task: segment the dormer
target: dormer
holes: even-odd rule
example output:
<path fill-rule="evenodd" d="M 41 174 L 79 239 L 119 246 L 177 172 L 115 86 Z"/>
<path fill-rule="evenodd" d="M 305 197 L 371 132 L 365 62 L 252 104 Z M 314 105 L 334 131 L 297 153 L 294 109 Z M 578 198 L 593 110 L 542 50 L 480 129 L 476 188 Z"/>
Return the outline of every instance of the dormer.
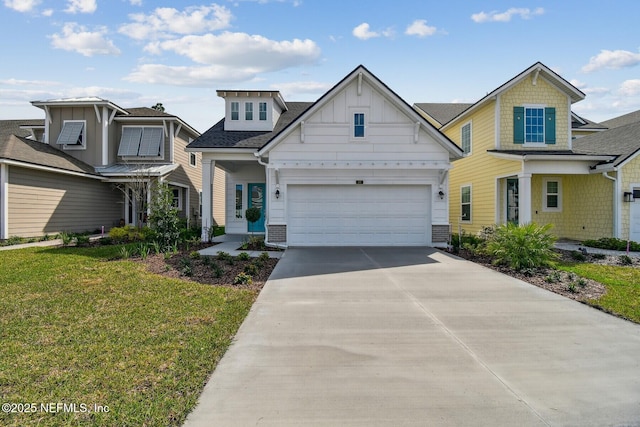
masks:
<path fill-rule="evenodd" d="M 218 90 L 216 94 L 225 100 L 225 114 L 224 131 L 273 131 L 274 127 L 282 113 L 287 110 L 286 104 L 279 91 L 260 91 Z"/>

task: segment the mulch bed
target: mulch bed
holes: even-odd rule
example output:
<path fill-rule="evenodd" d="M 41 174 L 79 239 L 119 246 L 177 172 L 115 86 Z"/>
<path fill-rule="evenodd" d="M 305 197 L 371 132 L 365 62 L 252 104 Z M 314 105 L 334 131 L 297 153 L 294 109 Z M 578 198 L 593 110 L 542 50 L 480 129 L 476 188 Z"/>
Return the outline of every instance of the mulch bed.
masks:
<path fill-rule="evenodd" d="M 233 284 L 234 278 L 245 270 L 246 266 L 261 262 L 254 258 L 243 261 L 235 257 L 232 263 L 225 260 L 219 260 L 214 256 L 207 261 L 205 255 L 197 258 L 192 257 L 192 252 L 211 246 L 211 244 L 192 247 L 188 250 L 182 250 L 168 258 L 161 254 L 150 255 L 145 259 L 135 258 L 136 261 L 143 263 L 150 272 L 171 278 L 177 278 L 217 286 L 226 286 L 259 291 L 263 287 L 279 259 L 270 259 L 263 262 L 261 266 L 257 266 L 257 273 L 252 274 L 252 284 Z M 213 265 L 214 263 L 220 267 L 222 274 L 218 278 Z M 185 264 L 189 264 L 189 269 L 185 268 Z"/>
<path fill-rule="evenodd" d="M 606 287 L 600 283 L 591 279 L 581 278 L 573 274 L 562 271 L 545 268 L 527 270 L 523 272 L 515 270 L 506 266 L 499 266 L 492 264 L 491 258 L 487 256 L 480 256 L 463 249 L 456 255 L 462 258 L 469 260 L 544 289 L 548 290 L 574 300 L 582 302 L 600 298 L 606 293 Z M 596 258 L 591 255 L 586 255 L 584 262 L 606 264 L 619 264 L 616 257 Z M 562 261 L 572 262 L 576 262 L 570 251 L 558 250 Z"/>

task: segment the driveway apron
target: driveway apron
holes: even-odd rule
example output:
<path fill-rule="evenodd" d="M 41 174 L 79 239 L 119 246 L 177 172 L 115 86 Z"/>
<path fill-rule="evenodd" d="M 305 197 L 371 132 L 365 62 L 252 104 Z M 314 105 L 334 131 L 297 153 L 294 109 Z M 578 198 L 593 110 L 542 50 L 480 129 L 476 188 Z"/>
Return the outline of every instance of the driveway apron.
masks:
<path fill-rule="evenodd" d="M 204 390 L 194 411 L 189 416 L 185 426 L 322 425 L 326 426 L 483 425 L 491 426 L 590 425 L 640 425 L 640 326 L 618 318 L 483 267 L 430 248 L 293 248 L 286 251 Z"/>

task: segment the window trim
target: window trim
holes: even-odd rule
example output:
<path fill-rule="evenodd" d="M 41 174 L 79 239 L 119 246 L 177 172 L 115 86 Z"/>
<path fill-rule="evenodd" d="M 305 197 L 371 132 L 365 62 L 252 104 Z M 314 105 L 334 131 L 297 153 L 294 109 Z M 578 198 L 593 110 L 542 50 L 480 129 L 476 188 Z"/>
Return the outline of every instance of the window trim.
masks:
<path fill-rule="evenodd" d="M 544 146 L 546 143 L 546 105 L 540 104 L 524 104 L 523 118 L 524 122 L 523 121 L 524 130 L 523 134 L 524 138 L 523 146 L 528 146 L 537 147 Z M 527 119 L 527 111 L 532 109 L 542 110 L 542 140 L 538 142 L 527 141 L 526 121 Z"/>
<path fill-rule="evenodd" d="M 366 139 L 367 135 L 366 134 L 366 113 L 361 111 L 353 111 L 352 131 L 351 135 L 352 139 L 359 141 Z M 356 116 L 362 116 L 362 124 L 356 124 Z M 362 135 L 357 135 L 356 130 L 361 127 L 362 129 Z"/>
<path fill-rule="evenodd" d="M 197 153 L 193 152 L 190 152 L 189 155 L 189 165 L 192 167 L 197 168 Z M 193 158 L 193 162 L 192 160 Z"/>
<path fill-rule="evenodd" d="M 472 203 L 473 205 L 472 198 L 472 184 L 466 184 L 460 186 L 460 223 L 472 223 L 473 216 L 472 213 Z M 463 209 L 463 205 L 469 205 L 469 219 L 462 219 Z M 469 202 L 463 202 L 463 189 L 469 188 Z"/>
<path fill-rule="evenodd" d="M 562 179 L 558 177 L 543 177 L 542 194 L 542 212 L 562 212 Z M 548 195 L 557 195 L 557 207 L 548 207 Z M 557 182 L 558 188 L 556 193 L 548 193 L 548 188 L 547 184 L 550 182 Z"/>
<path fill-rule="evenodd" d="M 165 140 L 167 136 L 165 133 L 163 126 L 141 125 L 125 125 L 121 126 L 120 139 L 122 138 L 122 133 L 124 132 L 124 128 L 142 128 L 141 141 L 138 143 L 140 144 L 144 135 L 144 128 L 157 128 L 161 129 L 162 135 L 161 139 L 161 143 L 158 156 L 142 156 L 138 155 L 134 156 L 117 156 L 124 160 L 130 161 L 151 160 L 164 160 L 166 147 L 165 146 Z"/>
<path fill-rule="evenodd" d="M 172 206 L 180 211 L 182 211 L 182 197 L 183 189 L 180 187 L 173 186 L 171 187 L 172 193 Z M 175 193 L 176 191 L 178 192 L 177 201 L 177 207 L 174 203 L 176 200 Z"/>
<path fill-rule="evenodd" d="M 463 153 L 466 155 L 471 155 L 472 153 L 472 145 L 473 147 L 472 140 L 472 135 L 473 129 L 472 122 L 470 119 L 469 121 L 462 125 L 460 129 L 460 134 L 461 148 L 463 149 Z M 465 151 L 464 144 L 464 136 L 463 138 L 464 132 L 464 128 L 468 126 L 469 128 L 469 144 L 468 151 Z"/>
<path fill-rule="evenodd" d="M 235 194 L 234 201 L 235 199 L 234 208 L 234 214 L 233 221 L 244 221 L 244 214 L 243 210 L 244 206 L 244 184 L 240 183 L 235 183 Z M 240 192 L 240 216 L 238 216 L 238 189 Z"/>
<path fill-rule="evenodd" d="M 60 144 L 63 150 L 86 150 L 86 143 L 87 137 L 86 132 L 87 128 L 87 124 L 86 120 L 77 120 L 72 119 L 68 120 L 63 120 L 63 125 L 60 131 L 61 134 L 66 123 L 75 122 L 79 122 L 83 123 L 83 126 L 80 135 L 82 142 L 81 144 Z M 56 144 L 57 146 L 57 141 Z"/>
<path fill-rule="evenodd" d="M 253 121 L 253 102 L 245 102 L 245 121 Z"/>
<path fill-rule="evenodd" d="M 240 103 L 237 101 L 231 101 L 230 104 L 230 119 L 233 121 L 238 121 L 239 119 L 239 107 Z M 236 107 L 235 109 L 233 108 Z"/>
<path fill-rule="evenodd" d="M 267 116 L 268 108 L 267 102 L 259 102 L 259 121 L 265 121 L 267 120 Z M 264 110 L 263 112 L 263 108 L 264 106 Z M 264 113 L 264 117 L 263 115 Z"/>

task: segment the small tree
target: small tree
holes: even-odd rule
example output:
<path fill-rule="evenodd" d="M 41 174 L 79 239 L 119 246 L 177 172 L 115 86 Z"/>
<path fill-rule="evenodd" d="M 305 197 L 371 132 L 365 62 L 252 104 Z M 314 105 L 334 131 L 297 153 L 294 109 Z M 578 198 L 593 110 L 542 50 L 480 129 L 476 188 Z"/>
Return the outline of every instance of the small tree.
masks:
<path fill-rule="evenodd" d="M 178 210 L 173 204 L 173 194 L 167 183 L 158 183 L 153 188 L 151 200 L 149 222 L 151 228 L 156 232 L 156 240 L 160 246 L 163 252 L 170 251 L 178 244 L 180 237 L 180 232 Z"/>
<path fill-rule="evenodd" d="M 250 207 L 252 208 L 248 208 L 245 212 L 245 218 L 252 224 L 256 222 L 260 219 L 261 215 L 261 211 L 259 208 L 255 207 Z"/>
<path fill-rule="evenodd" d="M 155 105 L 151 107 L 153 109 L 161 112 L 165 112 L 165 109 L 162 103 L 159 102 L 155 104 Z"/>

